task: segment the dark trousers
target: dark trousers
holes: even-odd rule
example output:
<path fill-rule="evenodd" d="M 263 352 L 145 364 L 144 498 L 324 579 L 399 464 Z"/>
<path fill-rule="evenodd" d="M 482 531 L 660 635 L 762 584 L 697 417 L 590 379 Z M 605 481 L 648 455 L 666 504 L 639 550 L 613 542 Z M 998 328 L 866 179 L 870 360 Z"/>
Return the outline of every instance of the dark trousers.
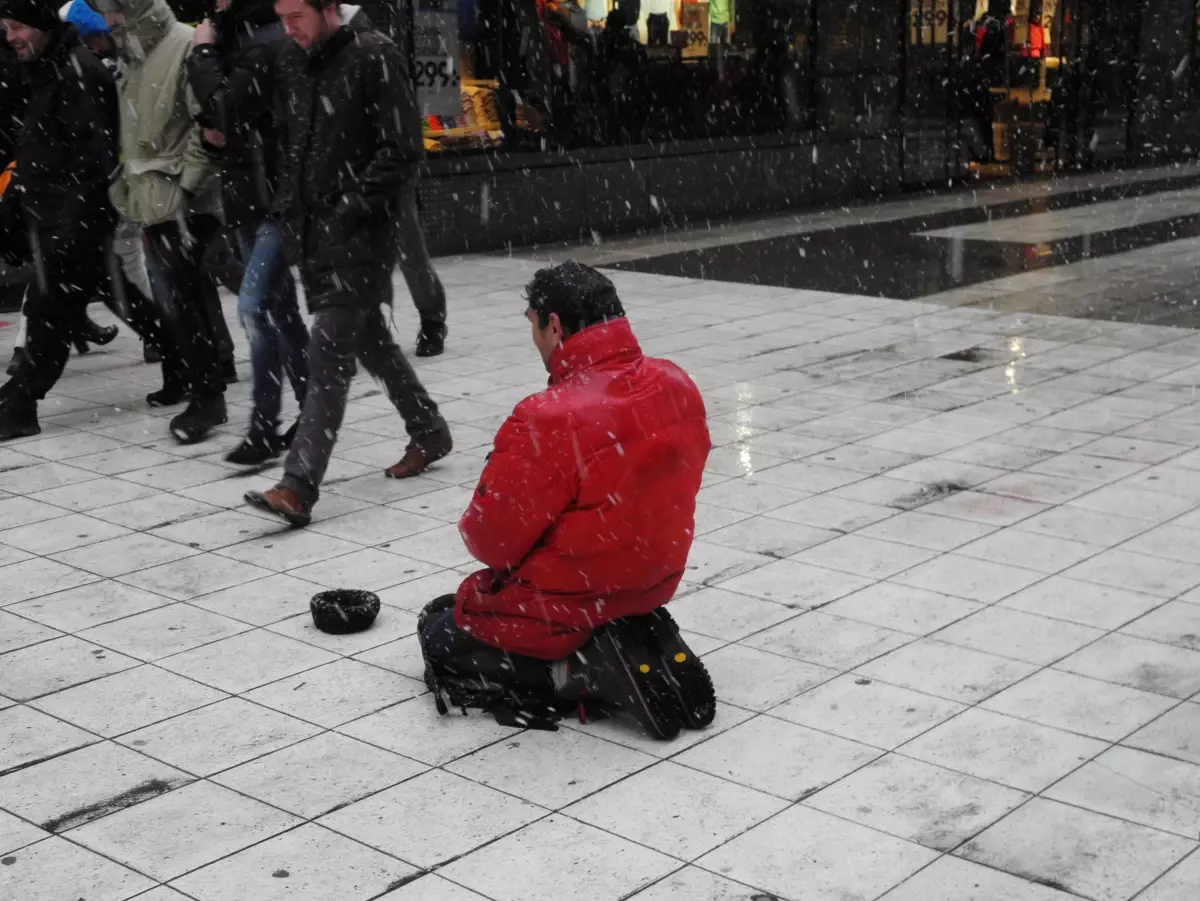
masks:
<path fill-rule="evenodd" d="M 453 617 L 454 595 L 440 597 L 428 605 L 417 622 L 426 663 L 440 680 L 449 680 L 465 684 L 486 682 L 551 699 L 555 696 L 549 661 L 507 652 L 479 641 L 458 627 Z"/>
<path fill-rule="evenodd" d="M 22 406 L 34 406 L 52 389 L 61 376 L 69 357 L 73 335 L 84 325 L 88 301 L 99 295 L 111 303 L 108 262 L 111 258 L 111 238 L 97 237 L 94 243 L 86 238 L 77 243 L 60 244 L 47 232 L 39 234 L 33 244 L 35 275 L 29 286 L 24 310 L 26 318 L 25 362 L 16 375 L 0 389 L 0 401 Z"/>
<path fill-rule="evenodd" d="M 343 420 L 357 360 L 377 379 L 404 420 L 412 444 L 421 445 L 448 432 L 447 425 L 413 369 L 393 339 L 380 306 L 391 301 L 391 273 L 385 266 L 340 273 L 327 273 L 317 278 L 303 271 L 305 293 L 317 310 L 311 328 L 308 348 L 309 383 L 295 438 L 286 460 L 280 485 L 293 491 L 306 504 L 315 503 Z M 323 295 L 338 294 L 346 305 L 321 306 Z M 349 305 L 349 294 L 356 301 Z"/>
<path fill-rule="evenodd" d="M 419 217 L 416 184 L 411 182 L 402 189 L 397 210 L 395 224 L 398 243 L 398 264 L 419 315 L 422 326 L 437 329 L 445 325 L 447 314 L 446 297 L 444 287 L 431 262 Z"/>
<path fill-rule="evenodd" d="M 222 335 L 228 335 L 215 282 L 202 268 L 205 252 L 218 233 L 221 224 L 216 217 L 208 214 L 187 217 L 185 235 L 179 223 L 174 221 L 146 227 L 144 231 L 151 284 L 179 355 L 179 367 L 183 382 L 192 398 L 199 398 L 223 394 L 225 385 L 221 370 L 221 353 Z"/>

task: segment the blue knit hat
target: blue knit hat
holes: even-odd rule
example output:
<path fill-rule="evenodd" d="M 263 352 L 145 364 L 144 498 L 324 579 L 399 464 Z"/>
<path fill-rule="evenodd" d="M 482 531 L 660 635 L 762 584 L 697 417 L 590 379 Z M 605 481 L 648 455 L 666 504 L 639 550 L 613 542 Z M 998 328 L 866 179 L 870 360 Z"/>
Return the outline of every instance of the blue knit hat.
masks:
<path fill-rule="evenodd" d="M 87 38 L 97 34 L 108 33 L 109 29 L 103 17 L 89 6 L 85 0 L 73 0 L 64 18 L 66 22 L 75 26 L 81 37 Z"/>

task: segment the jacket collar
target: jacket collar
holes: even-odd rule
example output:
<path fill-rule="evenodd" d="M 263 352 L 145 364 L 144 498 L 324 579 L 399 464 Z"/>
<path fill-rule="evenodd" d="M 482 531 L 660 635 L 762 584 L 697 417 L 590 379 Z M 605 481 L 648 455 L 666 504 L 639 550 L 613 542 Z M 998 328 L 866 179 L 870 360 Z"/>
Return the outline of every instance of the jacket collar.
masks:
<path fill-rule="evenodd" d="M 312 48 L 309 52 L 309 67 L 319 67 L 338 55 L 341 50 L 356 39 L 356 33 L 346 25 L 342 25 L 325 40 Z"/>
<path fill-rule="evenodd" d="M 567 338 L 552 354 L 550 362 L 550 384 L 555 385 L 575 378 L 582 374 L 605 365 L 634 363 L 642 358 L 642 351 L 627 319 L 620 318 L 590 326 Z"/>

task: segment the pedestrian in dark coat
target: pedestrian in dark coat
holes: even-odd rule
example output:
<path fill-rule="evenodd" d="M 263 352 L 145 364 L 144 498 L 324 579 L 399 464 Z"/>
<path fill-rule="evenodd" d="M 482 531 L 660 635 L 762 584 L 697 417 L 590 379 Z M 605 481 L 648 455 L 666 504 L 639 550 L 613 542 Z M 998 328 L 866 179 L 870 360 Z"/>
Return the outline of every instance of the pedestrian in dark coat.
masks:
<path fill-rule="evenodd" d="M 391 478 L 415 476 L 452 449 L 449 428 L 390 334 L 381 306 L 392 301 L 392 271 L 396 261 L 395 221 L 400 187 L 413 178 L 422 151 L 421 136 L 404 126 L 415 114 L 415 101 L 404 60 L 393 43 L 375 32 L 357 33 L 341 23 L 336 5 L 320 0 L 278 0 L 275 7 L 292 42 L 277 59 L 278 107 L 275 122 L 281 133 L 281 178 L 273 210 L 282 227 L 286 257 L 300 269 L 308 305 L 315 316 L 309 347 L 310 382 L 297 433 L 278 486 L 266 492 L 247 494 L 247 500 L 302 526 L 308 522 L 341 425 L 357 359 L 380 382 L 405 421 L 410 441 L 402 460 L 387 471 Z"/>
<path fill-rule="evenodd" d="M 290 442 L 291 433 L 278 434 L 285 371 L 300 407 L 304 402 L 308 374 L 307 355 L 308 331 L 300 315 L 295 283 L 283 257 L 279 225 L 268 216 L 277 180 L 277 134 L 274 125 L 274 61 L 287 39 L 269 0 L 235 0 L 217 14 L 215 23 L 204 22 L 196 30 L 195 47 L 188 61 L 189 82 L 200 106 L 200 124 L 220 136 L 219 162 L 224 220 L 235 242 L 245 271 L 239 288 L 238 313 L 249 341 L 253 383 L 253 406 L 247 438 L 225 458 L 238 465 L 257 465 L 277 456 Z"/>
<path fill-rule="evenodd" d="M 6 0 L 0 7 L 7 38 L 24 67 L 31 91 L 14 152 L 16 166 L 12 183 L 0 201 L 0 253 L 10 266 L 32 262 L 36 276 L 24 308 L 28 321 L 27 364 L 0 389 L 0 440 L 39 434 L 36 405 L 58 380 L 68 359 L 72 334 L 92 296 L 107 292 L 106 246 L 117 218 L 106 196 L 111 176 L 116 167 L 116 91 L 111 73 L 81 42 L 74 28 L 60 21 L 53 0 Z"/>

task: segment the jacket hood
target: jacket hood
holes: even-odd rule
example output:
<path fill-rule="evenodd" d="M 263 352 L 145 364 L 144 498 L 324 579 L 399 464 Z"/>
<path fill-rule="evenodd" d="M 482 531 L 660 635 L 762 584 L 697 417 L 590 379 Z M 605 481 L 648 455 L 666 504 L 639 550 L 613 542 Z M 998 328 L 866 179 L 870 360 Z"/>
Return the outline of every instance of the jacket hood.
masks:
<path fill-rule="evenodd" d="M 140 47 L 141 53 L 148 56 L 167 34 L 177 23 L 177 19 L 165 0 L 126 0 L 122 4 L 126 18 L 126 29 L 130 40 L 135 41 Z"/>
<path fill-rule="evenodd" d="M 631 363 L 642 357 L 642 351 L 627 319 L 622 317 L 587 327 L 565 339 L 552 355 L 550 361 L 550 384 L 554 385 L 578 376 L 594 368 L 607 363 Z"/>

